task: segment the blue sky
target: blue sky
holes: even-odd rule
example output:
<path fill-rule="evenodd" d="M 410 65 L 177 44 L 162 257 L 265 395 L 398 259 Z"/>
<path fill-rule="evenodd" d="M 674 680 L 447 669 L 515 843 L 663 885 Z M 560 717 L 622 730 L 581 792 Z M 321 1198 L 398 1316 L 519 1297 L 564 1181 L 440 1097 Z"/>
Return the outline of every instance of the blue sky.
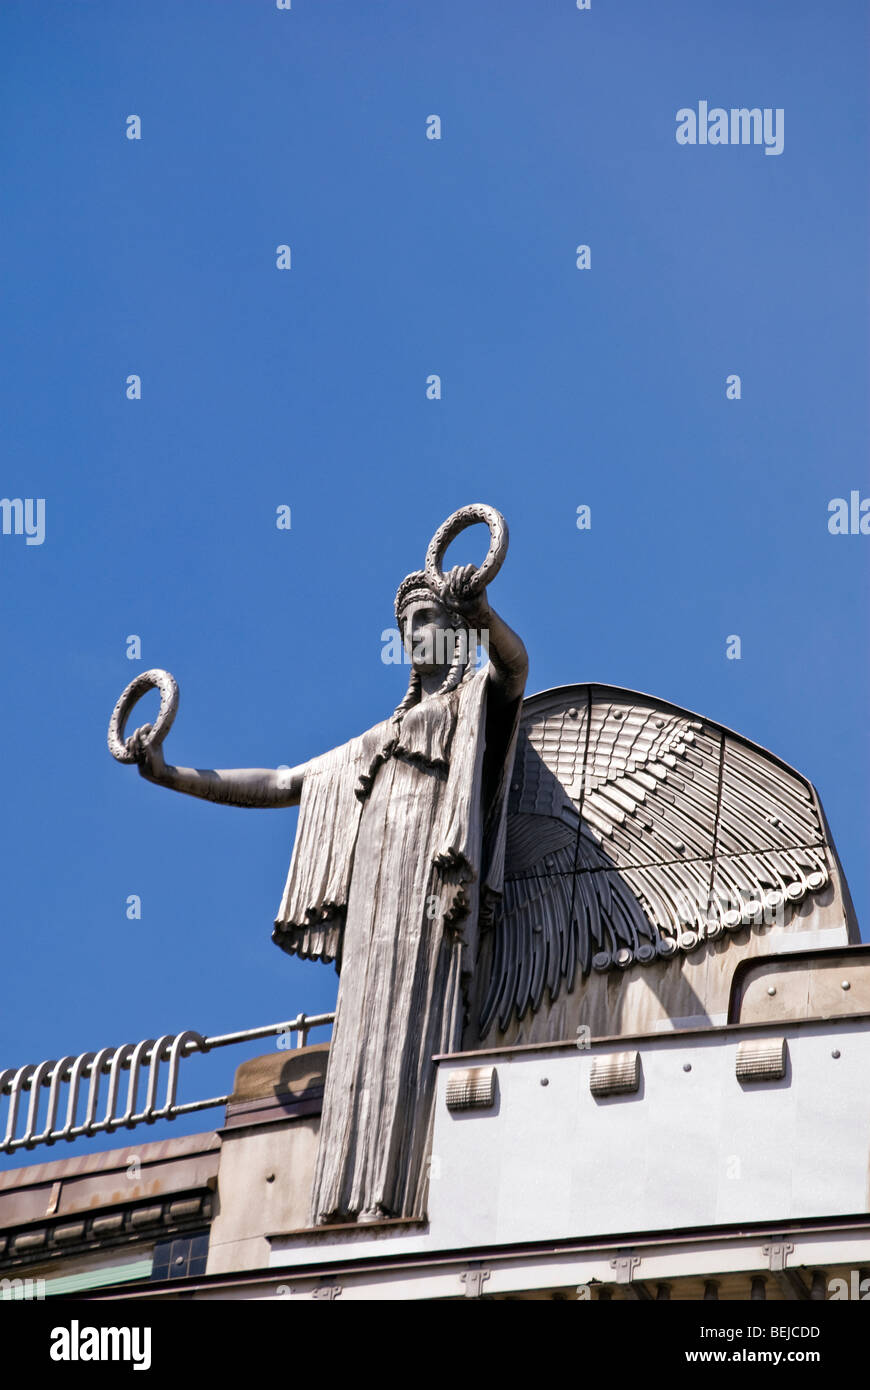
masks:
<path fill-rule="evenodd" d="M 0 535 L 4 975 L 0 1065 L 18 1064 L 191 1027 L 214 1034 L 332 1007 L 335 972 L 281 955 L 269 939 L 290 856 L 296 812 L 228 810 L 156 789 L 108 757 L 105 726 L 121 689 L 142 668 L 168 667 L 181 685 L 180 712 L 164 749 L 169 762 L 217 767 L 294 765 L 385 718 L 403 694 L 408 672 L 379 660 L 398 580 L 422 563 L 430 534 L 455 507 L 478 499 L 499 506 L 511 524 L 511 552 L 490 596 L 530 649 L 529 691 L 591 679 L 648 691 L 730 726 L 792 763 L 818 786 L 865 932 L 868 919 L 868 537 L 828 534 L 828 500 L 870 490 L 868 475 L 868 9 L 862 1 L 604 3 L 580 13 L 572 0 L 296 1 L 288 13 L 266 0 L 75 4 L 7 0 L 0 11 L 3 496 L 46 498 L 45 543 Z M 785 148 L 678 146 L 675 112 L 698 104 L 783 108 Z M 189 1062 L 188 1098 L 229 1090 L 237 1051 Z M 470 531 L 451 557 L 477 559 L 485 539 Z M 126 660 L 127 635 L 142 637 L 142 662 Z M 742 399 L 725 400 L 728 374 L 741 375 Z M 725 660 L 728 635 L 742 637 L 742 660 Z M 176 1122 L 174 1133 L 205 1128 L 215 1116 Z M 292 270 L 276 270 L 278 245 L 292 246 Z M 426 400 L 429 374 L 442 376 L 442 400 Z M 130 373 L 142 377 L 142 400 L 125 399 Z M 142 140 L 125 138 L 127 115 L 141 117 Z M 577 531 L 578 505 L 592 507 L 592 530 Z M 124 915 L 131 893 L 142 897 L 141 922 Z M 574 266 L 579 243 L 591 246 L 591 270 Z M 442 140 L 425 138 L 429 115 L 442 117 Z M 279 504 L 293 509 L 289 532 L 274 525 Z"/>

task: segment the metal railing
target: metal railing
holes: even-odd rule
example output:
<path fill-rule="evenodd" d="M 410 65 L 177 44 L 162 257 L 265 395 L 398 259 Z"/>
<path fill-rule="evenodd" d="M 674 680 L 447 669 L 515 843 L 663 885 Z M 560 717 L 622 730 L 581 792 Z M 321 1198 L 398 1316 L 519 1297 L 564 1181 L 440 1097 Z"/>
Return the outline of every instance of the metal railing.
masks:
<path fill-rule="evenodd" d="M 0 1071 L 0 1106 L 8 1096 L 6 1130 L 0 1145 L 0 1154 L 28 1148 L 135 1126 L 227 1104 L 229 1095 L 177 1105 L 176 1101 L 181 1060 L 195 1052 L 276 1036 L 279 1048 L 289 1046 L 290 1036 L 296 1034 L 296 1048 L 306 1045 L 309 1030 L 333 1023 L 335 1014 L 301 1015 L 287 1022 L 206 1038 L 193 1030 L 63 1058 Z M 102 1078 L 108 1077 L 104 1110 L 98 1119 Z M 22 1133 L 17 1133 L 25 1095 L 28 1099 Z M 147 1071 L 144 1105 L 139 1110 L 139 1090 Z M 165 1079 L 162 1104 L 157 1104 L 163 1064 Z M 87 1090 L 83 1121 L 78 1116 L 86 1082 Z M 42 1120 L 39 1115 L 45 1089 L 49 1092 Z M 123 1074 L 130 1074 L 125 1088 L 122 1083 Z"/>

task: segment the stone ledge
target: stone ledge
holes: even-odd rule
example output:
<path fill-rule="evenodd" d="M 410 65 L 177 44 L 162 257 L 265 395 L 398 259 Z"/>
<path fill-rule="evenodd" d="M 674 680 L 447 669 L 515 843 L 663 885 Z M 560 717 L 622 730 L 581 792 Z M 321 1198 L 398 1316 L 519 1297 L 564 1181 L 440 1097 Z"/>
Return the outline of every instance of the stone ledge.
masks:
<path fill-rule="evenodd" d="M 316 1087 L 323 1088 L 329 1051 L 329 1042 L 294 1049 L 279 1050 L 247 1060 L 237 1068 L 230 1103 L 234 1105 L 264 1100 L 276 1101 L 300 1097 Z"/>

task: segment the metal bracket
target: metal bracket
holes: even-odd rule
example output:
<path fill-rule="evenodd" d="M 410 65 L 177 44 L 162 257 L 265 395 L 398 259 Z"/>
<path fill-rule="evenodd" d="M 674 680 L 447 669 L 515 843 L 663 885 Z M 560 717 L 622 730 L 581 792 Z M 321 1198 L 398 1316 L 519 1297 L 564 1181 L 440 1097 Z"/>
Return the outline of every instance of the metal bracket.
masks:
<path fill-rule="evenodd" d="M 463 1272 L 460 1276 L 461 1281 L 465 1283 L 465 1298 L 481 1298 L 483 1283 L 490 1278 L 490 1271 L 478 1268 Z"/>
<path fill-rule="evenodd" d="M 785 1271 L 788 1255 L 794 1252 L 794 1244 L 789 1242 L 776 1242 L 763 1247 L 762 1253 L 768 1257 L 769 1269 L 774 1273 Z"/>
<path fill-rule="evenodd" d="M 640 1257 L 634 1255 L 624 1256 L 610 1260 L 611 1267 L 616 1270 L 615 1282 L 620 1285 L 631 1283 L 635 1267 L 641 1263 Z"/>

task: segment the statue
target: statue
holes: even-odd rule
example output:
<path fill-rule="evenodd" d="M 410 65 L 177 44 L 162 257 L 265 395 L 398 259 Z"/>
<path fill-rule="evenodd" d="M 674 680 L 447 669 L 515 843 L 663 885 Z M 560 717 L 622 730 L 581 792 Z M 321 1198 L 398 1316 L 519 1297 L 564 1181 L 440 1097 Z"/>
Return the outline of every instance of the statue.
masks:
<path fill-rule="evenodd" d="M 177 708 L 177 688 L 166 672 L 145 672 L 125 690 L 113 716 L 108 744 L 119 761 L 137 762 L 141 776 L 160 786 L 225 804 L 259 807 L 301 806 L 293 856 L 272 937 L 281 948 L 303 958 L 337 963 L 340 985 L 326 1080 L 311 1213 L 314 1223 L 423 1217 L 425 1211 L 435 1075 L 432 1056 L 460 1048 L 480 931 L 490 923 L 502 886 L 507 791 L 527 670 L 526 648 L 488 603 L 486 587 L 504 560 L 508 535 L 504 519 L 492 508 L 472 505 L 456 513 L 438 530 L 429 548 L 425 569 L 406 576 L 396 593 L 396 619 L 412 664 L 408 692 L 390 718 L 347 743 L 293 769 L 198 770 L 167 765 L 161 747 Z M 482 569 L 464 565 L 444 574 L 440 564 L 448 543 L 465 527 L 483 520 L 491 527 L 491 548 Z M 159 719 L 124 740 L 124 725 L 135 700 L 150 686 L 159 685 L 163 697 Z M 484 632 L 488 662 L 477 670 L 470 633 Z"/>
<path fill-rule="evenodd" d="M 301 806 L 295 848 L 272 937 L 283 950 L 340 968 L 340 989 L 327 1073 L 312 1205 L 312 1221 L 365 1221 L 425 1214 L 436 1054 L 537 1044 L 588 1045 L 593 1038 L 726 1023 L 731 1014 L 740 963 L 760 954 L 859 941 L 857 922 L 817 792 L 795 769 L 726 728 L 658 698 L 595 683 L 563 687 L 522 700 L 528 665 L 524 646 L 487 602 L 486 589 L 505 557 L 508 529 L 495 509 L 473 505 L 454 514 L 432 538 L 424 569 L 406 577 L 396 596 L 396 618 L 413 665 L 408 692 L 391 718 L 295 770 L 200 771 L 166 766 L 160 749 L 177 707 L 177 687 L 168 672 L 144 672 L 123 692 L 110 725 L 109 749 L 153 782 L 208 799 L 249 806 Z M 492 541 L 484 566 L 441 570 L 445 548 L 464 526 L 486 520 Z M 122 733 L 133 702 L 152 684 L 162 689 L 161 715 L 125 741 Z M 470 633 L 486 631 L 489 662 L 475 670 Z"/>

